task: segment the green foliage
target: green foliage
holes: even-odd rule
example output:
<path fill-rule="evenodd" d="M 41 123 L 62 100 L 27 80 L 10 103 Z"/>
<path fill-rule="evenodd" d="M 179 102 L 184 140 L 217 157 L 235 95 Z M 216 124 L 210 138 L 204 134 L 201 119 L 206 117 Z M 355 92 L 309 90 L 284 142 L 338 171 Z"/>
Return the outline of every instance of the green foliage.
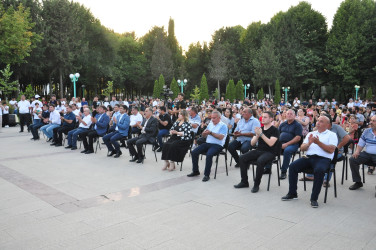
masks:
<path fill-rule="evenodd" d="M 258 100 L 262 100 L 263 99 L 265 95 L 264 96 L 264 91 L 262 87 L 261 90 L 260 88 L 257 94 L 257 96 Z"/>
<path fill-rule="evenodd" d="M 203 74 L 201 79 L 200 92 L 200 102 L 201 102 L 206 99 L 207 101 L 209 98 L 209 93 L 208 89 L 207 80 L 205 74 Z"/>
<path fill-rule="evenodd" d="M 196 84 L 194 90 L 193 88 L 193 93 L 190 94 L 190 98 L 196 102 L 197 104 L 200 100 L 200 89 Z"/>
<path fill-rule="evenodd" d="M 366 94 L 366 99 L 369 99 L 367 100 L 371 101 L 373 96 L 372 87 L 369 87 Z"/>
<path fill-rule="evenodd" d="M 244 100 L 244 85 L 242 80 L 239 80 L 236 85 L 235 88 L 235 98 L 238 100 Z"/>
<path fill-rule="evenodd" d="M 34 24 L 31 20 L 29 10 L 25 9 L 21 3 L 16 9 L 10 7 L 5 11 L 2 5 L 0 5 L 0 62 L 8 64 L 13 64 L 25 62 L 25 58 L 29 56 L 31 51 L 35 47 L 34 42 L 41 41 L 41 36 L 32 31 Z"/>
<path fill-rule="evenodd" d="M 213 93 L 213 97 L 219 99 L 220 99 L 220 94 L 218 89 L 217 87 Z"/>
<path fill-rule="evenodd" d="M 29 99 L 35 96 L 35 92 L 32 87 L 30 83 L 29 86 L 28 84 L 24 92 L 23 93 L 21 90 L 20 95 L 25 95 L 26 99 Z"/>
<path fill-rule="evenodd" d="M 156 94 L 158 94 L 154 97 L 158 98 L 162 98 L 163 90 L 164 85 L 165 87 L 165 80 L 163 75 L 161 74 L 159 77 L 158 86 L 158 90 Z"/>
<path fill-rule="evenodd" d="M 171 82 L 170 87 L 170 89 L 173 93 L 172 99 L 174 99 L 179 95 L 177 94 L 181 91 L 179 91 L 179 87 L 175 78 L 176 77 L 174 77 Z"/>
<path fill-rule="evenodd" d="M 160 96 L 159 87 L 159 81 L 157 80 L 155 80 L 154 84 L 153 93 L 153 97 L 156 98 Z"/>
<path fill-rule="evenodd" d="M 280 84 L 278 78 L 275 83 L 274 101 L 274 102 L 277 106 L 280 102 L 281 100 L 281 94 L 280 90 L 281 90 Z"/>
<path fill-rule="evenodd" d="M 107 83 L 107 87 L 104 89 L 103 90 L 103 95 L 107 97 L 110 97 L 113 92 L 113 83 L 112 81 L 108 81 Z"/>
<path fill-rule="evenodd" d="M 235 90 L 236 92 L 235 88 L 234 81 L 231 79 L 228 84 L 226 90 L 225 98 L 229 100 L 232 103 L 235 98 L 235 93 L 236 95 Z"/>
<path fill-rule="evenodd" d="M 10 94 L 14 91 L 17 91 L 18 89 L 19 84 L 18 81 L 10 81 L 10 79 L 13 73 L 14 72 L 10 71 L 10 66 L 9 64 L 3 69 L 5 70 L 0 70 L 1 75 L 3 75 L 0 78 L 0 92 L 5 96 L 6 100 Z"/>

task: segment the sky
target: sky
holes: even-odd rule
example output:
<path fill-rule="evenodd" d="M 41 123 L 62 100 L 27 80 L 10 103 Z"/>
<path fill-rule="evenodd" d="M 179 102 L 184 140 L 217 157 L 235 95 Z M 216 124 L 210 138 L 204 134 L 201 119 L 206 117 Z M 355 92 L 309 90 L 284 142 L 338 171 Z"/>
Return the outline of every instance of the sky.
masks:
<path fill-rule="evenodd" d="M 268 23 L 273 16 L 280 11 L 287 11 L 291 6 L 295 6 L 301 1 L 295 0 L 200 0 L 179 1 L 175 0 L 73 0 L 89 8 L 95 17 L 99 19 L 104 26 L 118 33 L 135 32 L 137 37 L 141 37 L 147 33 L 153 26 L 164 26 L 167 32 L 168 27 L 168 23 L 170 16 L 175 22 L 175 35 L 179 43 L 185 51 L 188 49 L 189 44 L 198 42 L 202 43 L 205 41 L 209 43 L 215 31 L 223 27 L 228 27 L 240 25 L 245 28 L 253 22 L 257 22 Z M 314 10 L 318 11 L 326 18 L 329 28 L 331 27 L 334 15 L 343 0 L 308 0 Z"/>

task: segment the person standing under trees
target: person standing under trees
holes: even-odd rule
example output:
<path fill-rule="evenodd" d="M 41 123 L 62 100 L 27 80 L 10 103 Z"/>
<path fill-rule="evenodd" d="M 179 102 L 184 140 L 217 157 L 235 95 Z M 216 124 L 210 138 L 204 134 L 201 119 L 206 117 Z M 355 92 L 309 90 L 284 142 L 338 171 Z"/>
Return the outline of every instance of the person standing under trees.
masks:
<path fill-rule="evenodd" d="M 19 133 L 24 132 L 24 126 L 26 122 L 26 124 L 28 128 L 29 129 L 31 118 L 31 117 L 29 110 L 30 106 L 31 108 L 30 102 L 26 100 L 24 95 L 22 95 L 20 100 L 17 105 L 19 110 L 20 124 L 20 129 Z"/>

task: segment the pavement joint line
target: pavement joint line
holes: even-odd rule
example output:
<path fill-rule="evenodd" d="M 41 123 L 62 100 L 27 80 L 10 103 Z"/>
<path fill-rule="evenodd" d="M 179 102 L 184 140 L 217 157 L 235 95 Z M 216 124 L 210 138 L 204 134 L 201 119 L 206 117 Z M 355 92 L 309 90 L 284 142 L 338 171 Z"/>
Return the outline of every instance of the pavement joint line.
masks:
<path fill-rule="evenodd" d="M 271 216 L 267 216 L 267 217 L 279 220 L 287 222 L 294 224 L 298 224 L 295 222 L 291 221 L 282 219 L 277 217 Z"/>
<path fill-rule="evenodd" d="M 234 212 L 233 212 L 222 217 L 217 220 L 220 220 L 224 219 L 234 214 L 239 213 L 236 211 Z"/>
<path fill-rule="evenodd" d="M 44 154 L 39 154 L 24 156 L 16 157 L 4 158 L 0 159 L 1 162 L 7 161 L 18 160 L 24 160 L 30 158 L 30 159 L 35 158 L 42 157 L 46 157 L 58 155 L 70 153 L 74 153 L 74 151 L 70 150 L 67 150 L 59 152 Z"/>

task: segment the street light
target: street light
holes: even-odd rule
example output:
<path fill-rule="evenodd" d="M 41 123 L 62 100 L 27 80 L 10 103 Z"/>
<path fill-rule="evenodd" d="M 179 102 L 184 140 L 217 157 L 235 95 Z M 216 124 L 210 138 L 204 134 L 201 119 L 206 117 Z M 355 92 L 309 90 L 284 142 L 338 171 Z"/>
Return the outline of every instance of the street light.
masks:
<path fill-rule="evenodd" d="M 358 92 L 360 88 L 361 87 L 357 85 L 353 86 L 355 87 L 356 93 L 356 98 L 355 98 L 357 101 L 358 97 Z"/>
<path fill-rule="evenodd" d="M 181 87 L 181 93 L 183 93 L 183 88 L 187 83 L 187 79 L 182 80 L 178 79 L 177 81 L 179 86 Z"/>
<path fill-rule="evenodd" d="M 74 85 L 74 96 L 76 99 L 76 81 L 78 81 L 78 79 L 80 76 L 80 74 L 78 73 L 74 73 L 76 74 L 70 74 L 69 76 Z"/>
<path fill-rule="evenodd" d="M 246 90 L 250 88 L 250 84 L 245 84 L 244 87 L 244 99 L 246 99 Z"/>
<path fill-rule="evenodd" d="M 288 87 L 282 87 L 282 90 L 285 91 L 285 104 L 287 104 L 288 90 L 289 92 L 290 88 L 289 85 Z"/>

